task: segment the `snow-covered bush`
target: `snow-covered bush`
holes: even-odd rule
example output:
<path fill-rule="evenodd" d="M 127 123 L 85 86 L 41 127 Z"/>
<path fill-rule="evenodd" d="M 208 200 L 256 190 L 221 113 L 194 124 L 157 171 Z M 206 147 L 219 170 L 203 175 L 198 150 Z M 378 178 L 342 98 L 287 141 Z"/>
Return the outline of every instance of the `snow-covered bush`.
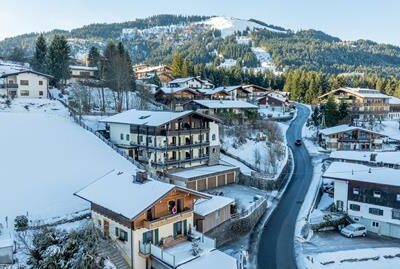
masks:
<path fill-rule="evenodd" d="M 29 223 L 28 218 L 24 215 L 20 215 L 15 218 L 14 225 L 16 231 L 25 231 L 28 227 Z"/>
<path fill-rule="evenodd" d="M 28 265 L 34 269 L 54 269 L 58 268 L 65 269 L 86 268 L 91 269 L 99 269 L 104 267 L 104 261 L 97 254 L 97 248 L 100 238 L 99 233 L 91 223 L 81 228 L 68 232 L 52 228 L 43 228 L 37 231 L 33 235 L 32 246 L 29 251 Z"/>

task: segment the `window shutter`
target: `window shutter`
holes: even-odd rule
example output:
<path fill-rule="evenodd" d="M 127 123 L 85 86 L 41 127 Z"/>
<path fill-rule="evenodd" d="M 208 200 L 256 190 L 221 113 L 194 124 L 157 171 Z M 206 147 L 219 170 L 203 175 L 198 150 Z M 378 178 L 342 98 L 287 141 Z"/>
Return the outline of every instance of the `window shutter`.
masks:
<path fill-rule="evenodd" d="M 157 229 L 155 230 L 154 231 L 154 242 L 157 246 L 159 243 L 159 230 Z"/>
<path fill-rule="evenodd" d="M 186 218 L 183 222 L 183 227 L 184 235 L 187 235 L 187 222 Z"/>
<path fill-rule="evenodd" d="M 143 233 L 142 236 L 142 243 L 145 244 L 146 242 L 146 233 Z"/>
<path fill-rule="evenodd" d="M 177 233 L 177 223 L 174 223 L 173 226 L 173 238 L 176 239 Z"/>

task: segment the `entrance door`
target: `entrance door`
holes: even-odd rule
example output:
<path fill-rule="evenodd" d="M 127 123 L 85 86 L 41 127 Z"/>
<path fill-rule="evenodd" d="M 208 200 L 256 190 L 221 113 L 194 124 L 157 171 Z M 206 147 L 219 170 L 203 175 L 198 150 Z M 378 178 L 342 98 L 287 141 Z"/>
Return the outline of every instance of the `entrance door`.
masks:
<path fill-rule="evenodd" d="M 103 228 L 104 226 L 103 231 L 103 235 L 105 238 L 109 238 L 110 234 L 109 233 L 109 222 L 107 220 L 103 220 Z"/>
<path fill-rule="evenodd" d="M 183 211 L 183 200 L 181 199 L 177 199 L 177 212 L 179 213 Z"/>

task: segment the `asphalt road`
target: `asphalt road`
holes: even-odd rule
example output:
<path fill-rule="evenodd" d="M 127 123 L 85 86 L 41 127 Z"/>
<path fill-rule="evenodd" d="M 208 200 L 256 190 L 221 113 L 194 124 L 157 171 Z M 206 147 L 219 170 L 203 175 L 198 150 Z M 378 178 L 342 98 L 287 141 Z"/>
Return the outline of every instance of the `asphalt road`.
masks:
<path fill-rule="evenodd" d="M 261 237 L 257 260 L 258 265 L 257 269 L 297 269 L 294 252 L 294 233 L 297 216 L 312 179 L 313 169 L 311 159 L 304 145 L 298 146 L 294 145 L 295 140 L 302 137 L 302 128 L 308 117 L 309 110 L 305 106 L 297 105 L 298 110 L 296 119 L 293 120 L 287 132 L 287 138 L 288 144 L 293 152 L 295 167 L 293 176 L 286 190 L 274 212 L 273 212 L 265 226 Z"/>

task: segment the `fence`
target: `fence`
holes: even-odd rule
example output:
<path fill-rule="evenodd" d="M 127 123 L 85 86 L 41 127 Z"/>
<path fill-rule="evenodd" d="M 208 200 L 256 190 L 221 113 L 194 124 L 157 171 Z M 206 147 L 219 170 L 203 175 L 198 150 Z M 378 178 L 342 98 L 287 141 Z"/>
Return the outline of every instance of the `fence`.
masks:
<path fill-rule="evenodd" d="M 82 116 L 73 108 L 63 101 L 64 100 L 56 99 L 59 101 L 67 108 L 70 113 L 70 114 L 74 121 L 84 129 L 89 131 L 95 135 L 107 145 L 127 160 L 138 167 L 139 168 L 144 170 L 145 166 L 142 164 L 138 162 L 128 155 L 127 153 L 116 146 L 107 139 L 100 133 L 95 130 L 89 126 L 82 120 Z M 154 176 L 156 175 L 151 175 Z"/>
<path fill-rule="evenodd" d="M 262 203 L 266 202 L 266 199 L 262 197 L 261 198 L 256 200 L 252 203 L 250 207 L 243 211 L 238 213 L 232 214 L 231 218 L 233 219 L 237 219 L 246 217 L 253 213 Z"/>

